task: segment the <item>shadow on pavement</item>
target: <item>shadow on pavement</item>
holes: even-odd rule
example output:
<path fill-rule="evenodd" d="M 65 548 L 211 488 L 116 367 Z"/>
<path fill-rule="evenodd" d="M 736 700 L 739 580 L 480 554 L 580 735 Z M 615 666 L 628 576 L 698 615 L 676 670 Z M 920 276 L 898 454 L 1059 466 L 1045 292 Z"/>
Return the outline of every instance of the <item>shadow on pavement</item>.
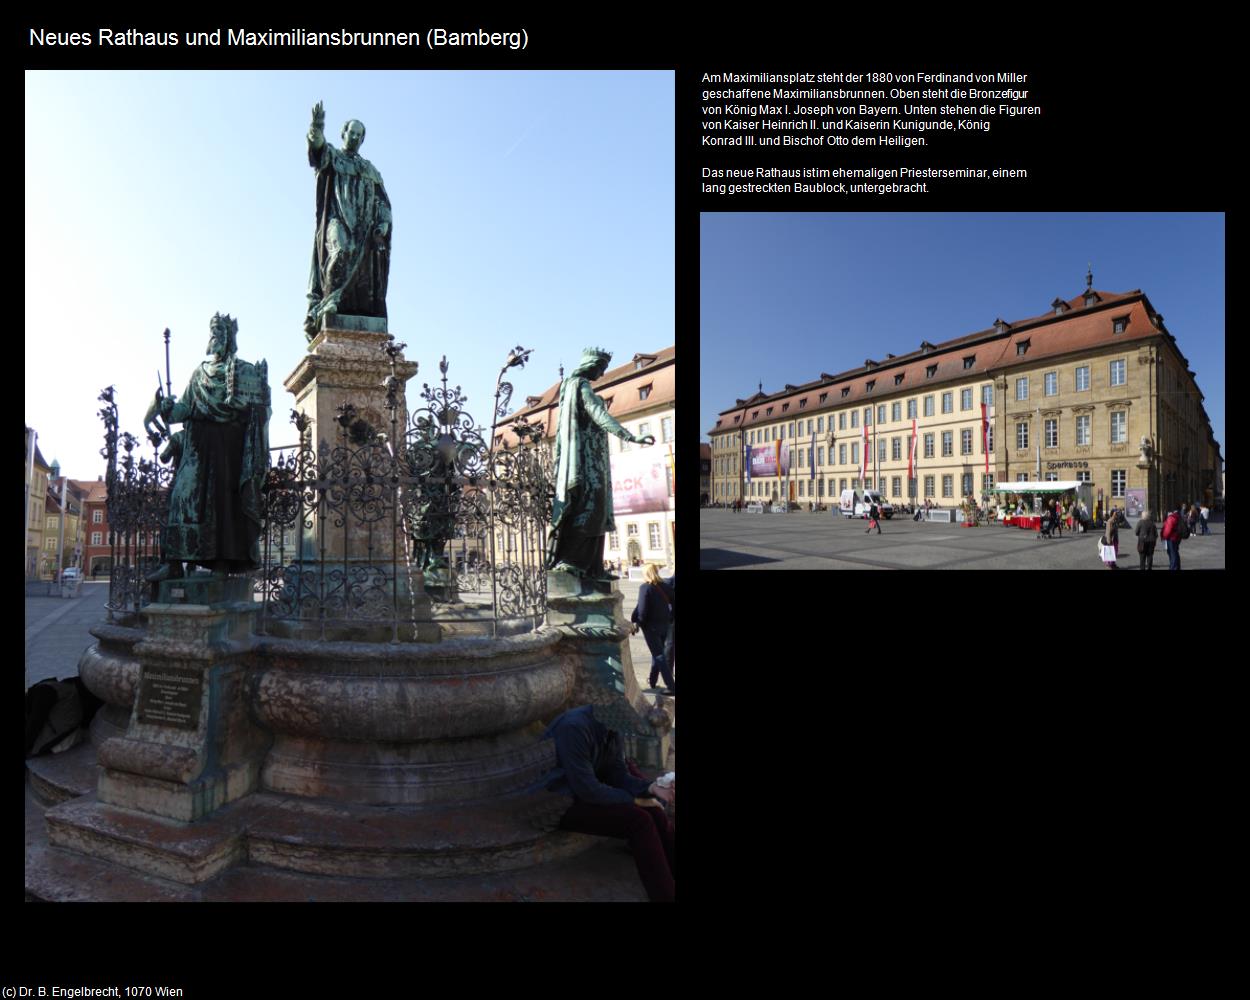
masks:
<path fill-rule="evenodd" d="M 777 559 L 755 556 L 727 550 L 715 549 L 702 549 L 700 553 L 700 569 L 704 570 L 726 568 L 777 562 Z"/>

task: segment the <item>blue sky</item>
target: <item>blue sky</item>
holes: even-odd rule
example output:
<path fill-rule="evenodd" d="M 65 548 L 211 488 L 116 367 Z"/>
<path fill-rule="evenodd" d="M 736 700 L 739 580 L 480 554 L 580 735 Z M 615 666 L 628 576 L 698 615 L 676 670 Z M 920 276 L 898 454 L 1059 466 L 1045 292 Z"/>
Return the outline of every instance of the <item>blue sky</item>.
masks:
<path fill-rule="evenodd" d="M 314 224 L 314 174 L 307 162 L 305 136 L 314 102 L 325 101 L 327 139 L 336 145 L 343 120 L 359 117 L 368 129 L 361 153 L 380 170 L 393 207 L 394 235 L 388 297 L 390 329 L 422 368 L 409 385 L 409 406 L 447 354 L 450 380 L 469 395 L 468 412 L 489 427 L 495 377 L 514 344 L 535 349 L 529 366 L 514 373 L 514 405 L 550 386 L 589 344 L 614 350 L 618 360 L 673 345 L 673 74 L 669 72 L 282 72 L 28 72 L 25 77 L 25 422 L 37 430 L 42 454 L 77 479 L 103 474 L 98 391 L 116 383 L 122 427 L 137 434 L 164 360 L 162 330 L 172 328 L 172 380 L 177 394 L 205 352 L 210 317 L 219 310 L 238 317 L 240 356 L 268 360 L 274 400 L 271 443 L 292 442 L 291 398 L 281 384 L 304 354 L 303 319 Z"/>
<path fill-rule="evenodd" d="M 998 316 L 1009 322 L 1046 313 L 1055 297 L 1070 299 L 1084 291 L 1087 265 L 1092 263 L 1095 288 L 1111 292 L 1144 291 L 1165 320 L 1195 374 L 1217 440 L 1225 457 L 1225 240 L 1223 215 L 1086 213 L 862 214 L 782 214 L 712 213 L 701 216 L 701 441 L 720 411 L 755 392 L 761 380 L 767 393 L 862 365 L 865 358 L 913 352 L 923 339 L 937 343 L 988 328 Z"/>

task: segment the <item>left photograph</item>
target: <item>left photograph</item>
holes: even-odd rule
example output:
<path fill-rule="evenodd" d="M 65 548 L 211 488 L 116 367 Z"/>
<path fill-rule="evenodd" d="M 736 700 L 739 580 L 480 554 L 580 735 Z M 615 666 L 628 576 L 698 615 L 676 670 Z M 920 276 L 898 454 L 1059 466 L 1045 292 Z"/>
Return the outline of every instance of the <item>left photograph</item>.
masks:
<path fill-rule="evenodd" d="M 27 72 L 25 79 L 25 301 L 26 899 L 43 901 L 442 900 L 674 900 L 675 772 L 675 407 L 673 74 L 669 72 L 325 72 Z"/>

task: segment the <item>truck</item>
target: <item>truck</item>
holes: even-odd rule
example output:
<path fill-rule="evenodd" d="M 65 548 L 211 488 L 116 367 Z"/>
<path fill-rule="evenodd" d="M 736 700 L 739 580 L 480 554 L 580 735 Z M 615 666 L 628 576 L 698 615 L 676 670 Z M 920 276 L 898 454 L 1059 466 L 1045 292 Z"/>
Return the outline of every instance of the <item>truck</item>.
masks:
<path fill-rule="evenodd" d="M 891 504 L 877 490 L 854 490 L 848 489 L 841 492 L 839 504 L 839 511 L 843 517 L 863 518 L 868 516 L 871 506 L 875 501 L 881 515 L 887 519 L 892 518 L 894 510 Z"/>

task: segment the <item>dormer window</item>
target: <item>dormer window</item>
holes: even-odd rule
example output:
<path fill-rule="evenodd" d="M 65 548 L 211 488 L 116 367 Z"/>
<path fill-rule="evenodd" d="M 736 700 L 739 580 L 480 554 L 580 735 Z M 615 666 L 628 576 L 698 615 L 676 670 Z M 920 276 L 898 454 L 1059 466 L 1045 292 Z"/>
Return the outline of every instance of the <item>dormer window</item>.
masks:
<path fill-rule="evenodd" d="M 904 373 L 900 373 L 895 375 L 894 380 L 894 385 L 899 385 L 903 382 L 905 375 Z"/>
<path fill-rule="evenodd" d="M 1119 334 L 1125 332 L 1127 328 L 1130 317 L 1126 316 L 1118 317 L 1113 319 L 1113 334 Z"/>
<path fill-rule="evenodd" d="M 1051 304 L 1055 311 L 1055 315 L 1062 315 L 1071 308 L 1068 303 L 1058 298 Z"/>
<path fill-rule="evenodd" d="M 610 408 L 613 402 L 614 397 L 607 397 L 604 401 L 605 408 Z"/>
<path fill-rule="evenodd" d="M 640 400 L 646 400 L 651 393 L 652 385 L 642 386 L 639 390 L 639 396 Z"/>
<path fill-rule="evenodd" d="M 808 400 L 805 398 L 799 401 L 799 408 L 802 409 L 806 407 Z"/>
<path fill-rule="evenodd" d="M 934 365 L 927 366 L 926 371 L 926 378 L 932 378 L 936 373 L 938 367 L 935 363 Z"/>
<path fill-rule="evenodd" d="M 735 424 L 739 423 L 740 419 L 740 415 L 736 415 L 734 418 L 734 422 Z"/>
<path fill-rule="evenodd" d="M 1030 346 L 1031 341 L 1027 339 L 1017 343 L 1016 348 L 1017 356 L 1025 356 Z"/>
<path fill-rule="evenodd" d="M 1090 307 L 1101 300 L 1097 293 L 1090 289 L 1085 293 L 1083 298 L 1085 307 Z"/>
<path fill-rule="evenodd" d="M 843 387 L 841 393 L 842 397 L 844 398 L 849 395 L 850 387 Z"/>
<path fill-rule="evenodd" d="M 996 332 L 1000 334 L 1006 331 L 1010 326 L 1010 324 L 998 317 L 995 321 L 994 325 Z"/>
<path fill-rule="evenodd" d="M 771 416 L 773 412 L 774 409 L 775 408 L 771 406 L 767 408 L 766 413 L 767 416 Z"/>
<path fill-rule="evenodd" d="M 871 392 L 873 391 L 875 384 L 875 380 L 871 380 L 866 383 L 866 391 Z"/>
<path fill-rule="evenodd" d="M 782 413 L 787 412 L 790 406 L 791 405 L 787 402 L 782 405 Z"/>
<path fill-rule="evenodd" d="M 757 410 L 753 412 L 752 416 L 752 420 L 753 420 L 757 419 L 759 414 L 759 410 Z"/>
<path fill-rule="evenodd" d="M 973 356 L 965 357 L 963 360 L 963 366 L 964 370 L 969 370 L 973 368 L 975 363 L 975 355 Z"/>
<path fill-rule="evenodd" d="M 826 401 L 828 396 L 828 392 L 820 394 L 819 403 L 823 405 Z"/>

